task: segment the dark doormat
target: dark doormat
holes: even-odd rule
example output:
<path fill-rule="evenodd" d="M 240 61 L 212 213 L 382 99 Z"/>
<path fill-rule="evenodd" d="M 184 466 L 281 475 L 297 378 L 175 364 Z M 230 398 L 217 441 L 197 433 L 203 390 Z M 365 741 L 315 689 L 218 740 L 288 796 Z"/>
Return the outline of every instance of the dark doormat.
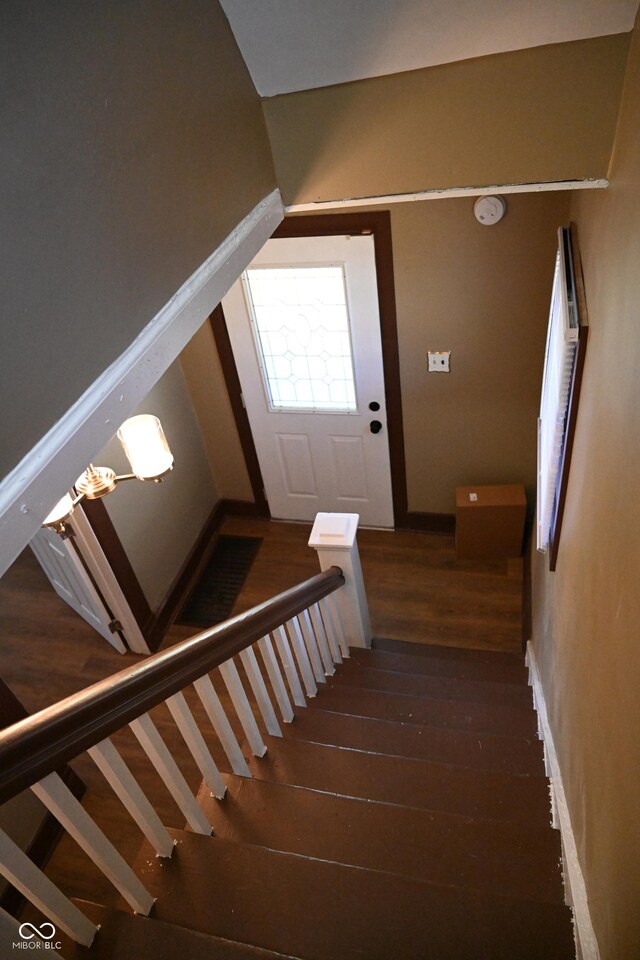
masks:
<path fill-rule="evenodd" d="M 245 581 L 263 538 L 221 535 L 212 555 L 199 580 L 182 610 L 177 622 L 191 626 L 211 626 L 228 618 L 238 595 Z"/>

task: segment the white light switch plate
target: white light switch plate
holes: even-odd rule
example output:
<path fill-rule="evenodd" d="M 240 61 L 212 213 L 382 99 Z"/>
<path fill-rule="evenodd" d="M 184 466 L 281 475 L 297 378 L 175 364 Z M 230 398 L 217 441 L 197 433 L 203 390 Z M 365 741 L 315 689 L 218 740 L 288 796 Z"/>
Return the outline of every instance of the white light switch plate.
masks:
<path fill-rule="evenodd" d="M 436 352 L 428 351 L 428 372 L 450 372 L 450 351 L 442 352 Z"/>

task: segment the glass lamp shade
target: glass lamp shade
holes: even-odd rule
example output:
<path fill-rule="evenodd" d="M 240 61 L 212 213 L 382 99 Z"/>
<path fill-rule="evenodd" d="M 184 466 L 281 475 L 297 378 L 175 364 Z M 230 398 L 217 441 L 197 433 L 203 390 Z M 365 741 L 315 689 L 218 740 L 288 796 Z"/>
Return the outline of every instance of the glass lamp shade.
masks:
<path fill-rule="evenodd" d="M 72 513 L 74 508 L 74 503 L 71 495 L 67 493 L 57 503 L 44 520 L 42 525 L 48 527 L 55 527 L 67 520 Z"/>
<path fill-rule="evenodd" d="M 126 420 L 116 432 L 131 466 L 132 473 L 140 480 L 150 480 L 159 479 L 173 468 L 173 457 L 158 418 L 152 415 L 139 415 Z"/>

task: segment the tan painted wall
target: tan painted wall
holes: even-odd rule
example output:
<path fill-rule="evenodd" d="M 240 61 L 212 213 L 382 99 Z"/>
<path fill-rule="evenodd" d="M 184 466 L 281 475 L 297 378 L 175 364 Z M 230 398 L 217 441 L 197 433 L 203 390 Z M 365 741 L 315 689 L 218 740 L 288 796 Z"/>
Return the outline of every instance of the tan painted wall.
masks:
<path fill-rule="evenodd" d="M 130 342 L 248 212 L 276 185 L 261 105 L 225 17 L 217 0 L 182 0 L 178 3 L 119 0 L 89 4 L 76 0 L 36 3 L 25 0 L 4 0 L 1 7 L 0 52 L 1 115 L 0 132 L 0 234 L 5 241 L 0 266 L 3 322 L 0 326 L 0 477 L 7 473 Z"/>
<path fill-rule="evenodd" d="M 534 613 L 533 645 L 540 664 L 544 689 L 602 960 L 636 960 L 640 942 L 640 835 L 638 812 L 640 789 L 640 506 L 640 325 L 640 32 L 636 23 L 611 169 L 611 187 L 605 194 L 575 196 L 571 213 L 579 228 L 590 322 L 589 343 L 557 570 L 549 574 L 545 558 L 536 556 L 533 587 Z"/>
<path fill-rule="evenodd" d="M 533 503 L 536 463 L 536 428 L 542 364 L 558 227 L 568 222 L 569 201 L 567 192 L 508 196 L 508 213 L 501 223 L 488 229 L 474 220 L 472 199 L 435 200 L 391 205 L 409 505 L 410 511 L 454 512 L 456 486 L 476 483 L 525 482 Z M 200 424 L 210 464 L 220 497 L 254 500 L 209 323 L 202 326 L 181 356 L 182 367 Z M 426 374 L 426 353 L 428 349 L 452 349 L 452 372 L 448 375 Z"/>
<path fill-rule="evenodd" d="M 208 462 L 198 421 L 192 405 L 179 362 L 175 361 L 133 414 L 152 413 L 159 417 L 175 459 L 174 470 L 159 484 L 132 481 L 123 484 L 104 501 L 110 516 L 152 609 L 157 611 L 218 500 L 218 494 Z M 96 462 L 111 466 L 120 474 L 130 470 L 119 441 L 115 437 L 96 458 Z"/>
<path fill-rule="evenodd" d="M 372 196 L 450 187 L 601 177 L 607 174 L 628 45 L 626 34 L 529 49 L 270 98 L 263 103 L 280 188 L 287 203 Z"/>
<path fill-rule="evenodd" d="M 254 498 L 227 391 L 211 327 L 208 320 L 197 332 L 180 356 L 180 363 L 200 425 L 205 449 L 220 498 L 238 499 L 253 502 Z"/>
<path fill-rule="evenodd" d="M 485 228 L 474 219 L 472 198 L 424 201 L 390 205 L 393 244 L 409 511 L 454 513 L 456 485 L 523 482 L 532 497 L 536 470 L 536 422 L 558 227 L 568 222 L 568 193 L 509 195 L 507 215 L 499 224 Z M 452 350 L 450 374 L 427 374 L 427 350 Z"/>

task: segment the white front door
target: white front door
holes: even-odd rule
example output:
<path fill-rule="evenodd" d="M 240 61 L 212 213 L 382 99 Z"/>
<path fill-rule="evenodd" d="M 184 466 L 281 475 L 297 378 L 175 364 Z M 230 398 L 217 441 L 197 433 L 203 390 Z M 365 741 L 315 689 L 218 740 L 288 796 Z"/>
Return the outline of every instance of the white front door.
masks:
<path fill-rule="evenodd" d="M 381 341 L 373 236 L 331 236 L 270 239 L 222 302 L 270 509 L 273 518 L 312 521 L 318 511 L 359 513 L 362 525 L 393 527 L 393 511 Z"/>

